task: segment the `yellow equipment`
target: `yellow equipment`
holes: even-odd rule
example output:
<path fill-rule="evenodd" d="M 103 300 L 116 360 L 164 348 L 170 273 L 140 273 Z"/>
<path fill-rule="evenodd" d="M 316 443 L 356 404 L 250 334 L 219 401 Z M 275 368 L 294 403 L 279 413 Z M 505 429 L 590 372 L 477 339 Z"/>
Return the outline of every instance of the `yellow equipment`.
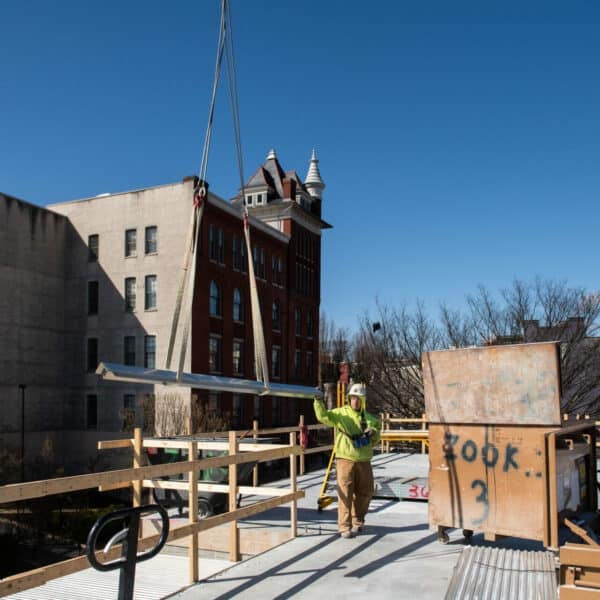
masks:
<path fill-rule="evenodd" d="M 317 503 L 319 512 L 326 507 L 335 501 L 334 497 L 326 495 L 327 490 L 332 470 L 334 467 L 335 449 L 333 447 L 329 460 Z M 342 407 L 345 401 L 345 395 L 346 384 L 338 382 L 336 392 L 336 408 Z M 337 430 L 334 429 L 334 444 L 337 434 Z"/>

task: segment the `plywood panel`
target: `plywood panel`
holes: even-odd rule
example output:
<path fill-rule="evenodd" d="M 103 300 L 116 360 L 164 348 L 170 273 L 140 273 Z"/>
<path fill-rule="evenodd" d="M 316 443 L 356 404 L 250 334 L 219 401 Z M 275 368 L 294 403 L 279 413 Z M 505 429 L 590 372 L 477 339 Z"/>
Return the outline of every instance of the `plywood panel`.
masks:
<path fill-rule="evenodd" d="M 548 428 L 448 425 L 431 424 L 430 429 L 429 520 L 430 524 L 487 532 L 542 541 L 544 537 L 545 504 L 547 479 L 545 459 L 545 434 Z"/>
<path fill-rule="evenodd" d="M 510 345 L 428 352 L 422 356 L 424 390 L 427 415 L 429 423 L 463 423 L 533 425 L 561 425 L 560 404 L 560 373 L 558 344 L 554 342 L 544 343 Z"/>

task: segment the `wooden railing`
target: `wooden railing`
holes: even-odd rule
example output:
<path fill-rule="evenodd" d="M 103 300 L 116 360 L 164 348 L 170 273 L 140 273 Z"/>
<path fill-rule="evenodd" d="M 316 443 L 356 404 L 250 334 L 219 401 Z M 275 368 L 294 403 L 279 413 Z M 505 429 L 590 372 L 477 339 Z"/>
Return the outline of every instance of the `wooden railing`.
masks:
<path fill-rule="evenodd" d="M 192 439 L 143 439 L 141 429 L 135 429 L 133 438 L 99 442 L 99 449 L 129 448 L 133 450 L 132 468 L 0 486 L 0 505 L 76 491 L 97 488 L 101 491 L 125 487 L 133 487 L 133 506 L 141 506 L 143 488 L 188 489 L 188 524 L 170 529 L 168 542 L 186 537 L 190 537 L 188 549 L 190 584 L 198 580 L 198 533 L 230 522 L 229 557 L 231 561 L 240 561 L 238 521 L 284 504 L 290 504 L 290 538 L 297 536 L 297 500 L 304 497 L 304 491 L 297 489 L 297 456 L 301 461 L 301 473 L 304 469 L 303 454 L 331 450 L 331 445 L 303 450 L 297 443 L 299 426 L 260 430 L 255 426 L 252 431 L 253 436 L 289 433 L 289 444 L 240 443 L 243 432 L 231 431 L 227 433 L 227 441 L 196 441 Z M 50 580 L 85 569 L 90 566 L 86 555 L 11 576 L 0 580 L 0 597 L 39 586 Z M 253 486 L 239 486 L 237 480 L 237 464 L 271 461 L 286 458 L 290 460 L 290 488 L 260 487 L 255 481 Z M 217 491 L 229 494 L 229 512 L 198 520 L 198 493 L 202 491 Z M 150 446 L 168 448 L 184 448 L 188 450 L 188 460 L 150 466 L 142 466 L 143 449 Z M 198 471 L 225 466 L 230 470 L 228 484 L 211 484 L 198 481 Z M 236 505 L 238 493 L 268 498 L 240 508 Z M 153 547 L 158 542 L 159 534 L 139 539 L 139 551 Z M 105 562 L 120 557 L 121 548 L 120 544 L 105 555 L 97 551 L 98 558 Z M 227 453 L 222 456 L 197 459 L 200 450 L 219 450 Z M 172 481 L 159 478 L 179 475 L 189 473 L 187 481 Z M 309 425 L 309 429 L 326 428 L 320 425 Z M 218 434 L 202 433 L 203 438 Z M 217 432 L 221 437 L 226 432 Z"/>
<path fill-rule="evenodd" d="M 421 453 L 425 453 L 429 444 L 429 435 L 427 418 L 424 413 L 421 418 L 406 418 L 394 417 L 389 413 L 381 413 L 382 428 L 381 435 L 381 452 L 389 452 L 391 443 L 398 442 L 420 442 L 421 446 Z M 420 425 L 419 428 L 412 427 L 406 428 L 406 425 Z"/>

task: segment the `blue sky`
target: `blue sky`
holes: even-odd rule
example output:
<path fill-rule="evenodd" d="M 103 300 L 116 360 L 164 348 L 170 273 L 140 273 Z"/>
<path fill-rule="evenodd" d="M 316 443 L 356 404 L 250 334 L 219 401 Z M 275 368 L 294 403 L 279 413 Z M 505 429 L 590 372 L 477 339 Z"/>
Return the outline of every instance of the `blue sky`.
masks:
<path fill-rule="evenodd" d="M 312 148 L 316 148 L 325 187 L 323 215 L 335 228 L 324 233 L 322 307 L 335 323 L 354 328 L 357 315 L 374 308 L 375 298 L 387 304 L 414 303 L 418 297 L 434 315 L 441 301 L 458 308 L 480 283 L 496 291 L 517 278 L 551 277 L 597 291 L 600 172 L 600 6 L 593 2 L 373 2 L 232 0 L 232 5 L 245 175 L 249 176 L 274 147 L 283 167 L 305 177 Z M 168 183 L 198 171 L 213 75 L 220 4 L 218 0 L 95 2 L 0 1 L 0 190 L 34 203 L 41 204 Z M 207 176 L 213 191 L 227 199 L 236 193 L 238 180 L 228 100 L 222 85 Z"/>

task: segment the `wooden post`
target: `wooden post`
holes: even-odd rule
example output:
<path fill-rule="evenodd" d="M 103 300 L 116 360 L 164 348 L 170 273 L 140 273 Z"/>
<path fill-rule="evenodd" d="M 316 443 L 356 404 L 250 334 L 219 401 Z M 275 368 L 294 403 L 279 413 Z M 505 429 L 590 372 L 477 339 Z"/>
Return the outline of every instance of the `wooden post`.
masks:
<path fill-rule="evenodd" d="M 188 499 L 188 523 L 194 523 L 198 521 L 198 471 L 194 469 L 189 474 Z M 190 583 L 197 582 L 199 578 L 198 565 L 198 534 L 194 533 L 189 538 L 188 554 L 189 566 L 189 579 Z M 188 445 L 188 461 L 194 461 L 197 456 L 197 443 L 192 441 Z"/>
<path fill-rule="evenodd" d="M 390 428 L 390 413 L 386 413 L 385 415 L 386 423 L 386 430 L 389 430 Z M 390 441 L 388 440 L 386 440 L 386 453 L 389 453 L 390 451 Z"/>
<path fill-rule="evenodd" d="M 300 475 L 304 475 L 305 471 L 305 458 L 304 453 L 303 451 L 301 455 L 300 453 L 299 461 L 300 465 L 299 467 Z M 303 427 L 305 423 L 304 420 L 304 415 L 300 415 L 299 425 L 300 435 Z"/>
<path fill-rule="evenodd" d="M 426 414 L 422 414 L 422 423 L 421 430 L 424 431 L 426 430 L 426 422 L 427 424 L 426 418 Z M 421 440 L 421 452 L 423 455 L 426 451 L 426 446 L 425 441 Z"/>
<path fill-rule="evenodd" d="M 256 445 L 258 438 L 258 420 L 254 419 L 256 420 L 253 420 L 253 436 L 254 442 Z M 257 487 L 258 485 L 258 464 L 256 464 L 253 468 L 253 487 Z"/>
<path fill-rule="evenodd" d="M 384 413 L 380 413 L 380 417 L 382 430 L 382 434 L 385 430 L 385 424 Z M 384 451 L 384 444 L 383 435 L 380 441 L 380 452 L 383 453 Z"/>
<path fill-rule="evenodd" d="M 134 469 L 142 466 L 143 441 L 142 440 L 142 429 L 138 427 L 134 429 L 134 441 L 133 464 Z M 141 506 L 142 500 L 142 480 L 133 480 L 133 507 L 137 507 Z M 140 532 L 141 534 L 141 527 Z"/>
<path fill-rule="evenodd" d="M 229 511 L 235 511 L 237 507 L 237 495 L 238 491 L 237 478 L 237 464 L 229 464 Z M 230 561 L 235 562 L 240 561 L 239 550 L 239 532 L 236 520 L 230 522 Z M 238 445 L 235 431 L 229 431 L 229 456 L 235 456 L 238 452 Z"/>
<path fill-rule="evenodd" d="M 294 539 L 297 535 L 297 500 L 294 499 L 291 503 L 290 512 L 291 510 L 290 518 L 291 526 L 290 537 Z M 297 491 L 296 468 L 296 456 L 293 454 L 290 455 L 290 487 L 292 492 Z M 296 437 L 295 432 L 290 432 L 290 446 L 292 451 L 296 445 Z"/>

